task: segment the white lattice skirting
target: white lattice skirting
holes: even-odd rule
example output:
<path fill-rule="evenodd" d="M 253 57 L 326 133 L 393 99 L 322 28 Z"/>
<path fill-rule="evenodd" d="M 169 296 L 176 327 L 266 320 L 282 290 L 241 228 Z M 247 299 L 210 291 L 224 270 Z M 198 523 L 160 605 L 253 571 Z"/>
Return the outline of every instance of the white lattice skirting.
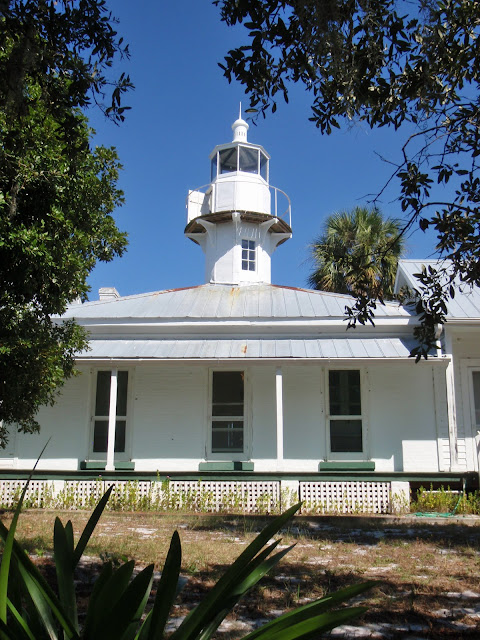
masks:
<path fill-rule="evenodd" d="M 75 481 L 53 480 L 32 480 L 26 494 L 25 507 L 43 508 L 92 508 L 110 485 L 115 485 L 108 507 L 118 510 L 181 510 L 206 512 L 269 513 L 278 512 L 301 500 L 303 513 L 324 514 L 387 513 L 391 511 L 392 495 L 390 482 L 305 482 L 259 481 L 116 481 L 112 482 L 101 480 Z M 4 508 L 11 508 L 18 500 L 25 482 L 17 480 L 2 480 L 0 484 L 0 505 Z"/>
<path fill-rule="evenodd" d="M 254 513 L 266 513 L 278 510 L 280 503 L 280 481 L 251 482 L 219 481 L 172 481 L 168 482 L 152 481 L 115 481 L 91 480 L 87 481 L 32 480 L 26 493 L 25 506 L 36 508 L 92 508 L 110 485 L 115 485 L 109 503 L 112 508 L 122 510 L 136 509 L 141 510 L 186 510 L 210 512 L 226 511 Z M 2 480 L 0 484 L 0 503 L 3 508 L 10 508 L 17 502 L 24 485 L 24 481 L 12 480 Z"/>
<path fill-rule="evenodd" d="M 342 482 L 300 482 L 300 499 L 304 502 L 303 510 L 308 512 L 321 513 L 374 513 L 378 514 L 387 513 L 391 510 L 391 484 L 387 482 Z"/>

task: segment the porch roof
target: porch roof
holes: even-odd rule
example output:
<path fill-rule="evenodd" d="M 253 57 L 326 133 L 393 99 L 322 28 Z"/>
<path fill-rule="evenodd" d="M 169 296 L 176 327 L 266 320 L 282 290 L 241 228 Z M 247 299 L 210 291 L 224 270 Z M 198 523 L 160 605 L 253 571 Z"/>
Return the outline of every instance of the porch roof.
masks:
<path fill-rule="evenodd" d="M 109 318 L 119 320 L 139 319 L 212 320 L 255 319 L 317 319 L 321 318 L 338 319 L 343 323 L 346 305 L 353 305 L 354 299 L 347 295 L 267 284 L 237 286 L 213 284 L 208 284 L 182 289 L 175 289 L 122 297 L 115 299 L 94 301 L 70 306 L 63 318 L 76 318 L 80 323 Z M 378 304 L 376 311 L 376 318 L 409 318 L 412 314 L 397 303 Z"/>
<path fill-rule="evenodd" d="M 400 337 L 364 338 L 324 338 L 298 339 L 279 338 L 275 339 L 238 339 L 234 338 L 222 339 L 166 339 L 162 340 L 148 339 L 94 339 L 90 341 L 90 350 L 79 354 L 78 359 L 82 361 L 101 360 L 105 359 L 112 360 L 186 360 L 299 359 L 407 359 L 411 350 L 416 344 L 412 339 Z"/>

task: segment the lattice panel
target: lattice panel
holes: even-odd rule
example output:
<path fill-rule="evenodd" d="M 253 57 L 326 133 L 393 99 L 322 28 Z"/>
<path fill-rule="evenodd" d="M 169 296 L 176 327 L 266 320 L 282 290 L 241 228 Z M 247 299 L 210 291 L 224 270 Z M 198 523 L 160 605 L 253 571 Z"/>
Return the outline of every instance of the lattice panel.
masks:
<path fill-rule="evenodd" d="M 44 480 L 32 480 L 29 484 L 24 503 L 26 507 L 35 507 L 42 508 L 53 494 L 53 487 L 51 482 Z M 25 481 L 20 480 L 0 481 L 0 502 L 2 507 L 6 508 L 10 508 L 18 502 L 22 491 L 25 485 Z"/>
<path fill-rule="evenodd" d="M 300 482 L 300 499 L 304 502 L 303 511 L 321 513 L 388 513 L 390 509 L 390 502 L 391 488 L 389 482 L 369 482 L 354 481 L 350 482 Z"/>
<path fill-rule="evenodd" d="M 169 509 L 185 509 L 212 512 L 225 511 L 258 512 L 265 513 L 278 510 L 280 502 L 280 485 L 279 481 L 265 482 L 203 481 L 172 481 L 167 483 L 144 481 L 108 481 L 98 480 L 76 481 L 63 481 L 31 480 L 25 499 L 26 507 L 93 508 L 109 486 L 114 484 L 114 490 L 108 506 L 117 509 L 145 508 L 162 510 Z M 17 480 L 0 481 L 0 504 L 4 507 L 11 507 L 18 501 L 25 481 Z"/>
<path fill-rule="evenodd" d="M 267 482 L 204 481 L 200 482 L 190 481 L 171 481 L 167 490 L 171 497 L 177 496 L 179 501 L 178 508 L 186 507 L 193 508 L 203 511 L 240 510 L 246 512 L 268 512 L 274 510 L 279 503 L 280 497 L 280 485 L 279 481 Z"/>
<path fill-rule="evenodd" d="M 129 491 L 134 491 L 140 497 L 148 497 L 155 483 L 148 481 L 115 481 L 111 482 L 105 482 L 105 489 L 114 484 L 114 492 L 119 495 L 127 493 Z"/>
<path fill-rule="evenodd" d="M 109 507 L 120 509 L 145 508 L 158 510 L 183 509 L 207 512 L 227 511 L 253 513 L 265 513 L 277 511 L 280 507 L 281 492 L 280 482 L 188 481 L 172 481 L 168 483 L 144 481 L 116 481 Z M 300 482 L 300 498 L 304 504 L 303 511 L 315 513 L 386 513 L 390 511 L 391 499 L 391 487 L 389 482 Z M 99 481 L 64 481 L 31 480 L 24 505 L 28 507 L 59 506 L 66 508 L 93 507 L 111 482 Z M 17 502 L 24 485 L 24 481 L 14 480 L 0 481 L 0 502 L 3 507 L 11 507 Z"/>
<path fill-rule="evenodd" d="M 64 481 L 62 486 L 54 497 L 62 498 L 62 502 L 64 506 L 75 506 L 79 508 L 90 506 L 94 506 L 98 501 L 106 490 L 108 483 L 100 480 L 88 480 L 84 481 Z"/>

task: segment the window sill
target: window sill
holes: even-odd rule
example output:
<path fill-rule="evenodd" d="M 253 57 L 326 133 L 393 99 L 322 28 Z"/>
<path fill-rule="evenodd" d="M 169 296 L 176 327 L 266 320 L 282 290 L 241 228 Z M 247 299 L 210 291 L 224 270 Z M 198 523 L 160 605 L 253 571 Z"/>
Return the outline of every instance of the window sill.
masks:
<path fill-rule="evenodd" d="M 116 470 L 130 471 L 135 469 L 135 463 L 132 461 L 115 461 L 114 465 Z"/>
<path fill-rule="evenodd" d="M 99 470 L 104 471 L 106 466 L 106 461 L 85 460 L 80 462 L 80 469 L 83 470 Z"/>
<path fill-rule="evenodd" d="M 106 461 L 101 461 L 85 460 L 80 462 L 80 470 L 99 471 L 105 471 L 106 465 Z M 131 461 L 115 461 L 114 465 L 116 470 L 123 471 L 130 471 L 135 469 L 135 463 Z"/>
<path fill-rule="evenodd" d="M 230 461 L 218 462 L 203 462 L 199 464 L 199 471 L 254 471 L 254 462 Z"/>
<path fill-rule="evenodd" d="M 319 463 L 318 471 L 375 471 L 375 462 L 363 461 L 338 462 L 332 461 L 323 461 Z"/>

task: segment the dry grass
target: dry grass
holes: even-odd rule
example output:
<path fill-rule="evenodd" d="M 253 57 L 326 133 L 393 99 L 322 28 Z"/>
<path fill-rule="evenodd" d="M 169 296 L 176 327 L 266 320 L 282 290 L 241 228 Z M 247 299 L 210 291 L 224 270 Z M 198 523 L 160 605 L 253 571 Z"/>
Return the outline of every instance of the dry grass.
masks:
<path fill-rule="evenodd" d="M 331 590 L 367 579 L 377 579 L 381 582 L 366 598 L 369 611 L 362 621 L 366 624 L 391 624 L 416 630 L 410 636 L 390 628 L 391 638 L 476 638 L 480 637 L 480 591 L 480 524 L 474 519 L 452 522 L 415 521 L 378 518 L 297 518 L 282 534 L 282 545 L 296 545 L 279 566 L 238 608 L 233 617 L 252 620 L 271 618 L 277 612 L 318 597 Z M 119 513 L 108 512 L 103 515 L 86 553 L 95 560 L 94 569 L 108 556 L 117 562 L 133 557 L 140 565 L 152 562 L 161 570 L 172 532 L 178 528 L 182 541 L 183 555 L 182 572 L 190 578 L 177 608 L 178 616 L 185 612 L 239 554 L 265 523 L 263 518 Z M 39 564 L 51 565 L 52 535 L 55 512 L 25 511 L 20 518 L 18 536 L 25 548 L 38 557 Z M 77 538 L 88 517 L 85 512 L 64 512 L 59 514 L 63 521 L 71 518 Z M 9 520 L 9 514 L 4 514 L 4 522 Z"/>

